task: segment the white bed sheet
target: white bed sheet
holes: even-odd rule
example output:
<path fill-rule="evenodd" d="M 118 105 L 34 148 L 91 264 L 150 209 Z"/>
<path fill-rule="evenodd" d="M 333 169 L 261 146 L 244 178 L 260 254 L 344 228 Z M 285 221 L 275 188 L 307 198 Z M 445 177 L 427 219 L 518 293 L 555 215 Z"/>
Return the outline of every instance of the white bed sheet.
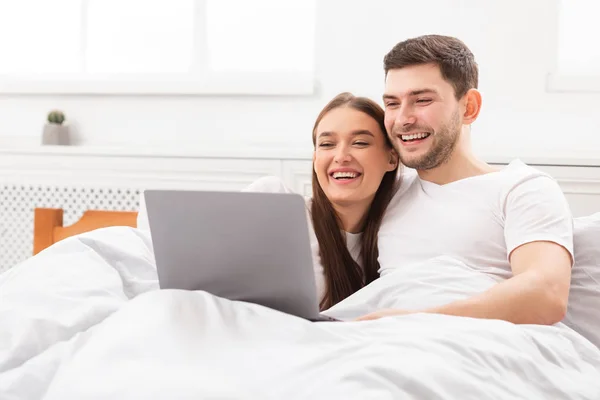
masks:
<path fill-rule="evenodd" d="M 165 399 L 169 398 L 269 399 L 394 398 L 479 399 L 484 398 L 507 399 L 600 399 L 600 350 L 565 325 L 547 326 L 518 326 L 506 322 L 420 314 L 362 322 L 312 323 L 253 304 L 229 301 L 203 292 L 159 291 L 149 238 L 145 232 L 130 228 L 107 228 L 65 240 L 0 276 L 0 399 Z M 442 258 L 383 277 L 330 310 L 328 314 L 348 319 L 382 307 L 418 308 L 445 303 L 495 283 L 455 261 Z M 434 263 L 444 263 L 449 276 L 428 273 Z"/>

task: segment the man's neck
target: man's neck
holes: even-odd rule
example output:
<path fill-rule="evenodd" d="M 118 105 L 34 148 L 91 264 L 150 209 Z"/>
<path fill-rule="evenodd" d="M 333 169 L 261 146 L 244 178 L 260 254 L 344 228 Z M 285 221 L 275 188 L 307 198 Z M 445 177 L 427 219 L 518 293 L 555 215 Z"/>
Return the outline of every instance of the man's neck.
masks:
<path fill-rule="evenodd" d="M 431 182 L 440 185 L 446 184 L 467 178 L 497 171 L 497 169 L 479 159 L 469 152 L 461 152 L 457 149 L 445 163 L 433 169 L 417 171 L 419 176 L 422 180 Z"/>
<path fill-rule="evenodd" d="M 341 222 L 343 231 L 351 233 L 361 233 L 371 201 L 367 202 L 355 203 L 351 205 L 332 204 Z"/>

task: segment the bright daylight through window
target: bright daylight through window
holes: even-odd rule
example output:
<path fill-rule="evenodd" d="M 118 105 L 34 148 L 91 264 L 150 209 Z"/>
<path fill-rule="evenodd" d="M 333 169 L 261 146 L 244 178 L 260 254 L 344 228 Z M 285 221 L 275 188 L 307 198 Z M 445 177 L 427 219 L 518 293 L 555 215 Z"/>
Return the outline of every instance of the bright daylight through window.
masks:
<path fill-rule="evenodd" d="M 124 91 L 145 90 L 145 85 L 164 92 L 186 89 L 200 93 L 223 90 L 236 91 L 236 84 L 241 92 L 253 90 L 251 80 L 256 88 L 273 86 L 289 84 L 292 91 L 311 90 L 314 70 L 316 0 L 18 0 L 0 0 L 0 52 L 4 61 L 0 65 L 0 83 L 10 92 L 11 84 L 29 82 L 31 91 L 35 91 L 35 82 L 48 88 L 75 82 L 82 87 L 94 82 L 121 84 Z M 118 93 L 118 85 L 112 88 Z"/>
<path fill-rule="evenodd" d="M 596 42 L 600 35 L 600 25 L 597 20 L 600 13 L 600 0 L 558 0 L 558 28 L 556 56 L 556 70 L 550 75 L 549 86 L 550 91 L 573 91 L 577 92 L 588 91 L 600 91 L 600 47 Z"/>

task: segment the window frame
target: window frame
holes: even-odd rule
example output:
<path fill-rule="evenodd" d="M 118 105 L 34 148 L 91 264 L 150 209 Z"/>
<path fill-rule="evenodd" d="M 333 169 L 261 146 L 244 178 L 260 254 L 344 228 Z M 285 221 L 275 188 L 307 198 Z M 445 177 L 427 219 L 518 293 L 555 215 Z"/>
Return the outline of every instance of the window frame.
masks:
<path fill-rule="evenodd" d="M 558 43 L 560 39 L 561 32 L 560 19 L 560 14 L 562 11 L 564 0 L 558 0 L 556 3 L 557 6 L 556 11 L 556 34 L 554 60 L 554 66 L 553 71 L 547 74 L 546 81 L 546 91 L 552 93 L 600 93 L 600 73 L 589 75 L 580 75 L 570 74 L 560 70 L 558 66 L 560 56 L 560 49 Z M 572 2 L 570 6 L 576 6 Z"/>

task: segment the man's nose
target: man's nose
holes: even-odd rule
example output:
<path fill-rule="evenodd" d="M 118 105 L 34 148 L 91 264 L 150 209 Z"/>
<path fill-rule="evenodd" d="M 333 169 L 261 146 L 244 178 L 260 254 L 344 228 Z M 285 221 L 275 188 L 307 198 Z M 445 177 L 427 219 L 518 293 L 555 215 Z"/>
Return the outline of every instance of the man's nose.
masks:
<path fill-rule="evenodd" d="M 396 126 L 400 127 L 405 128 L 409 127 L 415 124 L 416 120 L 416 117 L 415 117 L 412 109 L 408 107 L 402 107 L 404 108 L 400 109 L 396 117 Z"/>

